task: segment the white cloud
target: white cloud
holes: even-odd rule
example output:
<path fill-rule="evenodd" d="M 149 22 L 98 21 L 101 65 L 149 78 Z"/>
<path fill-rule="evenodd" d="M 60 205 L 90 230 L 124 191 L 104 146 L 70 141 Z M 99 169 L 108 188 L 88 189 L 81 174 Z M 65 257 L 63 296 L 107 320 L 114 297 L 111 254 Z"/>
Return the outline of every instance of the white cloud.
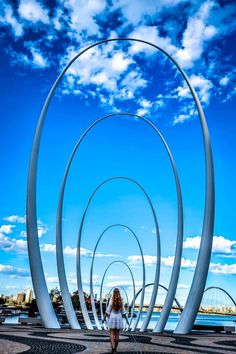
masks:
<path fill-rule="evenodd" d="M 130 55 L 121 51 L 116 49 L 116 43 L 110 43 L 99 47 L 93 48 L 80 57 L 69 69 L 64 82 L 64 88 L 61 92 L 65 94 L 74 93 L 72 94 L 83 96 L 87 99 L 88 97 L 92 98 L 93 97 L 100 100 L 102 106 L 112 107 L 113 112 L 117 110 L 114 100 L 120 101 L 133 99 L 140 91 L 146 87 L 147 81 L 142 74 L 139 67 L 135 65 Z M 63 65 L 76 55 L 76 48 L 72 46 L 67 49 L 67 55 L 61 59 L 61 65 Z M 113 56 L 109 55 L 113 50 Z"/>
<path fill-rule="evenodd" d="M 236 249 L 236 241 L 227 239 L 225 237 L 221 236 L 214 236 L 213 239 L 212 252 L 217 253 L 221 253 L 230 254 L 235 253 Z M 184 248 L 194 249 L 198 250 L 200 246 L 201 238 L 200 236 L 197 236 L 193 237 L 187 237 L 184 242 L 183 245 Z"/>
<path fill-rule="evenodd" d="M 25 216 L 13 215 L 9 215 L 11 216 L 4 217 L 3 220 L 13 223 L 19 223 L 24 224 L 26 222 L 26 218 Z"/>
<path fill-rule="evenodd" d="M 186 30 L 184 32 L 182 42 L 182 48 L 175 53 L 175 57 L 180 66 L 184 68 L 192 68 L 195 61 L 199 60 L 203 52 L 204 48 L 204 43 L 213 37 L 217 33 L 217 29 L 211 25 L 207 27 L 206 22 L 210 15 L 211 10 L 214 6 L 214 1 L 205 1 L 201 6 L 198 11 L 198 12 L 188 19 Z"/>
<path fill-rule="evenodd" d="M 144 25 L 135 29 L 129 36 L 129 37 L 144 40 L 151 42 L 156 45 L 167 51 L 170 55 L 175 53 L 177 49 L 171 42 L 171 38 L 167 37 L 162 37 L 160 36 L 158 28 L 154 26 L 144 26 Z M 132 42 L 129 51 L 132 55 L 134 54 L 141 53 L 150 54 L 158 52 L 155 48 L 143 43 L 136 42 Z"/>
<path fill-rule="evenodd" d="M 43 7 L 40 3 L 34 0 L 21 0 L 19 5 L 18 12 L 22 19 L 34 23 L 41 22 L 45 24 L 49 23 L 49 21 L 48 10 Z"/>
<path fill-rule="evenodd" d="M 10 265 L 6 265 L 0 264 L 0 273 L 3 273 L 11 276 L 15 276 L 28 277 L 30 274 L 28 270 L 26 269 L 15 267 L 14 267 Z"/>
<path fill-rule="evenodd" d="M 142 257 L 138 255 L 134 255 L 132 256 L 128 256 L 127 258 L 130 265 L 134 265 L 139 264 L 142 262 Z M 144 261 L 145 265 L 149 266 L 150 265 L 155 265 L 157 257 L 155 256 L 148 255 L 144 255 Z"/>
<path fill-rule="evenodd" d="M 13 32 L 16 37 L 19 37 L 23 35 L 23 27 L 21 23 L 16 19 L 13 13 L 12 7 L 9 5 L 5 5 L 5 6 L 3 9 L 3 14 L 4 15 L 0 16 L 0 23 L 4 24 L 2 25 L 6 25 L 10 26 Z"/>
<path fill-rule="evenodd" d="M 47 252 L 50 252 L 55 253 L 56 251 L 56 245 L 54 244 L 44 244 L 40 245 L 41 252 L 42 251 Z"/>
<path fill-rule="evenodd" d="M 45 68 L 49 66 L 48 60 L 46 58 L 40 50 L 36 48 L 31 48 L 32 59 L 31 64 L 32 65 L 39 68 Z"/>
<path fill-rule="evenodd" d="M 197 89 L 198 93 L 199 93 L 200 99 L 203 103 L 207 104 L 209 103 L 210 95 L 210 90 L 212 89 L 213 85 L 211 81 L 199 75 L 191 75 L 190 77 L 190 81 L 194 88 Z"/>
<path fill-rule="evenodd" d="M 163 10 L 163 9 L 174 6 L 181 2 L 184 2 L 184 0 L 162 0 L 154 1 L 138 0 L 140 1 L 134 0 L 113 0 L 113 9 L 120 9 L 123 15 L 127 19 L 123 22 L 126 24 L 127 22 L 136 26 L 139 22 L 143 22 L 146 17 L 150 17 L 155 16 Z"/>
<path fill-rule="evenodd" d="M 53 284 L 58 284 L 59 282 L 58 277 L 46 277 L 46 282 L 50 284 L 52 283 Z"/>
<path fill-rule="evenodd" d="M 182 257 L 181 263 L 181 267 L 184 268 L 194 268 L 196 265 L 196 261 L 193 261 L 189 259 Z M 148 255 L 144 255 L 144 261 L 146 266 L 152 266 L 156 265 L 157 257 L 155 256 Z M 166 257 L 162 257 L 161 260 L 161 264 L 166 267 L 172 267 L 174 262 L 174 256 L 170 256 Z M 135 256 L 128 256 L 128 258 L 127 258 L 130 265 L 132 265 L 141 264 L 142 260 L 141 256 L 137 255 L 133 255 Z"/>
<path fill-rule="evenodd" d="M 190 76 L 190 82 L 197 92 L 199 94 L 200 100 L 202 103 L 207 104 L 209 103 L 210 96 L 211 94 L 211 90 L 213 86 L 212 82 L 210 80 L 206 79 L 203 76 L 194 74 Z M 186 84 L 185 82 L 183 86 L 176 87 L 178 88 L 174 91 L 174 93 L 176 92 L 178 97 L 181 99 L 186 98 L 191 98 L 192 96 L 189 89 Z"/>
<path fill-rule="evenodd" d="M 212 263 L 211 262 L 209 271 L 216 274 L 236 274 L 236 264 L 226 264 L 216 263 Z"/>
<path fill-rule="evenodd" d="M 111 59 L 111 65 L 112 69 L 116 72 L 123 72 L 127 70 L 129 65 L 133 62 L 132 61 L 130 58 L 125 57 L 124 53 L 118 52 L 114 54 Z"/>
<path fill-rule="evenodd" d="M 48 229 L 47 225 L 40 220 L 38 220 L 38 236 L 39 238 L 43 236 L 43 235 L 47 233 Z"/>
<path fill-rule="evenodd" d="M 11 229 L 15 228 L 15 225 L 4 225 L 0 226 L 0 238 L 5 236 L 3 234 L 7 235 L 11 233 L 12 233 L 13 230 Z"/>
<path fill-rule="evenodd" d="M 105 287 L 109 288 L 122 286 L 123 287 L 132 287 L 133 290 L 133 284 L 132 280 L 128 281 L 130 280 L 114 280 L 116 281 L 111 281 L 104 284 L 104 288 Z M 142 286 L 142 281 L 135 281 L 135 286 L 137 287 Z"/>
<path fill-rule="evenodd" d="M 77 39 L 81 35 L 83 31 L 87 31 L 87 35 L 95 35 L 99 36 L 100 32 L 100 29 L 96 22 L 96 16 L 100 14 L 105 8 L 106 4 L 105 0 L 67 0 L 62 2 L 65 8 L 69 10 L 70 14 L 70 18 L 69 25 L 71 30 L 75 32 L 75 38 L 77 35 Z"/>
<path fill-rule="evenodd" d="M 184 114 L 180 114 L 176 116 L 175 116 L 173 121 L 173 125 L 180 124 L 178 123 L 183 123 L 188 120 L 189 120 L 190 116 L 191 115 Z"/>
<path fill-rule="evenodd" d="M 229 82 L 229 80 L 230 80 L 228 76 L 224 76 L 224 77 L 220 79 L 219 84 L 222 86 L 227 86 Z"/>

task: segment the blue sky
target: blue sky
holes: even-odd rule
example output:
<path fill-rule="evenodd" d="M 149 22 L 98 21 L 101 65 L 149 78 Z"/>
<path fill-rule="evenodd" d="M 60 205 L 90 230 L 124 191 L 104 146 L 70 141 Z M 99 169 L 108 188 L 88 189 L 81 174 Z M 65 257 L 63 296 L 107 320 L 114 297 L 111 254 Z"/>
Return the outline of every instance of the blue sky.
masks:
<path fill-rule="evenodd" d="M 44 1 L 22 0 L 17 2 L 3 1 L 0 6 L 1 46 L 1 137 L 0 142 L 1 160 L 0 249 L 0 293 L 11 294 L 31 286 L 27 253 L 25 225 L 25 204 L 28 166 L 34 133 L 41 108 L 49 90 L 59 73 L 73 55 L 95 41 L 117 37 L 132 37 L 148 40 L 160 46 L 173 56 L 186 72 L 197 92 L 205 112 L 210 132 L 213 150 L 216 182 L 216 214 L 212 257 L 207 285 L 225 287 L 235 299 L 236 245 L 234 209 L 235 191 L 235 117 L 236 85 L 235 54 L 236 6 L 234 1 L 186 1 L 182 0 L 140 1 L 121 0 L 115 1 Z M 74 63 L 58 87 L 48 112 L 39 153 L 38 196 L 39 238 L 46 277 L 49 289 L 57 285 L 55 245 L 55 222 L 58 194 L 65 166 L 75 144 L 85 129 L 100 116 L 116 112 L 130 112 L 144 116 L 154 123 L 163 134 L 172 152 L 178 168 L 184 201 L 184 250 L 178 292 L 179 301 L 184 303 L 189 290 L 197 257 L 201 232 L 204 201 L 204 164 L 202 139 L 199 121 L 192 99 L 179 73 L 163 55 L 145 45 L 129 42 L 112 42 L 89 51 Z M 76 289 L 75 249 L 80 220 L 88 198 L 99 183 L 112 176 L 128 176 L 141 183 L 150 196 L 156 209 L 161 235 L 162 256 L 161 283 L 168 287 L 175 248 L 177 212 L 175 185 L 168 158 L 162 144 L 150 127 L 136 119 L 118 116 L 102 122 L 87 135 L 74 159 L 67 183 L 63 216 L 63 242 L 67 275 L 71 291 Z M 91 256 L 96 240 L 105 228 L 114 223 L 122 223 L 133 229 L 142 243 L 147 269 L 147 281 L 152 283 L 156 261 L 154 223 L 148 203 L 140 190 L 129 182 L 120 180 L 108 183 L 97 193 L 87 214 L 82 242 L 82 268 L 85 290 L 87 286 Z M 110 262 L 120 259 L 131 265 L 138 288 L 141 283 L 141 267 L 139 251 L 134 239 L 125 228 L 114 228 L 105 234 L 99 246 L 94 269 L 94 280 L 98 291 L 103 272 Z M 106 290 L 115 285 L 125 286 L 131 296 L 131 280 L 127 270 L 120 265 L 114 265 L 109 271 L 105 284 Z"/>

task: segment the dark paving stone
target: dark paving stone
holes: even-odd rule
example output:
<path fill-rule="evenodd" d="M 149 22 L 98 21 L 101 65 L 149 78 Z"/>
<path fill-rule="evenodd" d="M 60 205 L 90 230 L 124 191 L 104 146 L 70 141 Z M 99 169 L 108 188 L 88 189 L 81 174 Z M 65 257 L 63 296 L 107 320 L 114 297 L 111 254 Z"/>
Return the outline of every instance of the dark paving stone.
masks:
<path fill-rule="evenodd" d="M 234 346 L 235 348 L 235 353 L 236 351 L 236 340 L 227 340 L 223 341 L 218 341 L 213 343 L 219 345 Z"/>
<path fill-rule="evenodd" d="M 66 353 L 71 354 L 75 354 L 75 353 L 84 351 L 87 348 L 84 346 L 79 344 L 75 344 L 66 342 L 60 342 L 52 340 L 44 340 L 26 337 L 21 337 L 2 334 L 0 334 L 0 339 L 4 339 L 16 342 L 30 346 L 30 349 L 23 352 L 22 353 L 32 354 L 39 353 L 63 354 Z"/>
<path fill-rule="evenodd" d="M 185 345 L 193 345 L 190 343 L 197 340 L 195 339 L 185 337 L 175 337 L 173 341 L 171 341 L 171 343 Z"/>

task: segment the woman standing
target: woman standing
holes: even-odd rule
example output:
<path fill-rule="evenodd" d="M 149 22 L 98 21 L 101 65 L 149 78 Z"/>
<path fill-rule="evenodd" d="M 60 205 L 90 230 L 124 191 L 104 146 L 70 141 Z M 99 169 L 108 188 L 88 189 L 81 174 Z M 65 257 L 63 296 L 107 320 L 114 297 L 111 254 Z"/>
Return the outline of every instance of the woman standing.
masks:
<path fill-rule="evenodd" d="M 105 318 L 107 314 L 108 318 L 109 316 L 109 320 L 108 322 L 110 330 L 110 338 L 112 353 L 116 353 L 117 345 L 118 347 L 119 337 L 119 330 L 123 328 L 124 327 L 123 322 L 123 316 L 125 316 L 126 312 L 122 300 L 119 289 L 115 288 L 113 292 L 113 295 L 111 300 L 110 301 L 106 311 Z"/>

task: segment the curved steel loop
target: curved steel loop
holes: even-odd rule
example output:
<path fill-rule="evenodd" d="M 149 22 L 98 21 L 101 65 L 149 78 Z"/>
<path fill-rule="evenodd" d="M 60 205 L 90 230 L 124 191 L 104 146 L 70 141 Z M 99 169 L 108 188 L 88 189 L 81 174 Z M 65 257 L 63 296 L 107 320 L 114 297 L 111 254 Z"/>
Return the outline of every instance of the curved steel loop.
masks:
<path fill-rule="evenodd" d="M 145 266 L 142 248 L 137 236 L 131 228 L 125 225 L 121 224 L 113 224 L 108 227 L 102 232 L 97 241 L 93 252 L 92 260 L 90 270 L 90 297 L 92 308 L 93 314 L 97 328 L 101 330 L 101 328 L 97 314 L 94 300 L 93 283 L 93 272 L 94 262 L 96 254 L 96 251 L 101 239 L 108 230 L 115 227 L 121 227 L 126 229 L 129 230 L 134 237 L 137 242 L 140 251 L 142 262 L 142 275 L 143 273 L 142 285 L 143 289 L 140 301 L 140 309 L 142 310 L 145 293 Z M 138 312 L 134 325 L 132 326 L 132 330 L 135 330 L 137 326 L 139 320 L 141 316 L 141 310 Z M 78 264 L 77 271 L 77 276 L 82 273 L 81 272 L 81 268 L 80 264 Z M 94 193 L 92 195 L 88 205 L 89 205 L 92 198 L 98 189 L 96 189 Z M 132 321 L 133 316 L 132 316 L 130 322 L 130 326 Z M 78 253 L 80 248 L 77 248 L 77 255 Z M 86 214 L 87 209 L 86 207 L 85 212 Z M 78 282 L 78 289 L 80 285 Z M 100 307 L 102 310 L 102 305 Z M 101 185 L 97 187 L 101 187 Z M 103 184 L 105 183 L 104 181 Z"/>
<path fill-rule="evenodd" d="M 136 292 L 135 291 L 135 283 L 132 271 L 128 264 L 126 262 L 119 260 L 117 260 L 110 263 L 105 270 L 105 271 L 102 278 L 100 289 L 100 311 L 102 320 L 104 320 L 102 305 L 102 300 L 101 302 L 102 296 L 103 285 L 105 278 L 106 274 L 109 269 L 113 264 L 117 263 L 121 263 L 125 265 L 129 271 L 132 279 L 133 287 L 133 296 L 135 297 Z M 134 306 L 133 304 L 131 316 L 128 329 L 129 329 L 131 323 L 134 315 Z M 104 327 L 105 329 L 105 324 Z"/>
<path fill-rule="evenodd" d="M 183 231 L 183 210 L 181 189 L 178 175 L 175 163 L 169 148 L 165 140 L 160 132 L 150 121 L 145 118 L 135 114 L 122 112 L 107 115 L 99 119 L 92 124 L 87 129 L 82 135 L 76 144 L 68 162 L 64 175 L 61 187 L 58 204 L 57 223 L 57 238 L 56 242 L 57 252 L 57 262 L 60 266 L 60 270 L 58 266 L 58 275 L 63 298 L 66 296 L 65 306 L 71 301 L 65 274 L 62 241 L 62 213 L 65 187 L 69 170 L 75 154 L 80 144 L 91 129 L 97 124 L 106 119 L 117 116 L 131 116 L 139 119 L 150 125 L 161 140 L 168 154 L 172 168 L 175 180 L 177 196 L 178 208 L 177 243 L 176 244 L 175 257 L 170 281 L 169 288 L 161 316 L 159 320 L 165 325 L 169 315 L 173 302 L 177 286 L 181 262 L 182 253 Z M 152 209 L 155 222 L 155 226 L 157 239 L 157 261 L 154 281 L 155 285 L 154 286 L 149 308 L 140 330 L 145 331 L 150 321 L 157 294 L 160 274 L 160 259 L 161 255 L 160 248 L 160 238 L 157 219 L 156 218 L 154 209 L 150 201 L 150 199 L 142 187 L 139 184 L 149 200 Z M 77 274 L 78 282 L 78 289 L 81 307 L 86 325 L 88 329 L 94 329 L 88 314 L 84 298 L 82 286 L 82 278 L 80 270 Z M 90 200 L 89 200 L 82 218 L 80 226 L 77 249 L 80 249 L 83 225 L 86 213 Z M 72 302 L 70 308 L 65 308 L 70 324 L 70 314 L 72 306 Z M 77 269 L 80 269 L 80 253 L 77 253 Z"/>
<path fill-rule="evenodd" d="M 120 286 L 114 286 L 109 290 L 108 295 L 109 298 L 112 291 L 113 290 L 116 288 L 121 289 L 123 290 L 126 297 L 126 300 L 129 307 L 129 301 L 127 292 L 124 287 Z M 107 308 L 107 304 L 106 302 L 106 306 Z M 139 292 L 140 294 L 140 291 Z"/>
<path fill-rule="evenodd" d="M 31 154 L 28 177 L 27 192 L 26 218 L 27 228 L 27 239 L 30 267 L 33 285 L 41 318 L 46 328 L 58 328 L 59 324 L 52 306 L 49 296 L 43 269 L 38 237 L 37 220 L 36 193 L 38 158 L 39 149 L 43 127 L 49 105 L 57 87 L 66 72 L 76 59 L 92 48 L 102 44 L 117 41 L 132 41 L 146 44 L 160 51 L 171 60 L 183 77 L 191 93 L 198 111 L 203 136 L 205 157 L 205 170 L 206 174 L 205 181 L 206 188 L 205 193 L 205 198 L 204 217 L 202 231 L 202 235 L 197 263 L 191 287 L 184 310 L 177 327 L 176 333 L 187 333 L 191 330 L 199 308 L 206 282 L 211 253 L 214 222 L 214 206 L 215 200 L 214 177 L 213 160 L 209 134 L 206 120 L 198 97 L 186 74 L 176 61 L 164 50 L 160 47 L 150 42 L 134 38 L 113 38 L 100 41 L 89 46 L 77 54 L 63 69 L 54 83 L 44 103 L 38 122 L 36 130 Z M 66 272 L 62 265 L 58 265 L 62 272 Z M 78 328 L 78 320 L 74 318 L 76 327 Z M 68 306 L 71 307 L 70 300 Z"/>
<path fill-rule="evenodd" d="M 96 193 L 102 186 L 111 181 L 119 179 L 123 179 L 129 181 L 133 183 L 141 189 L 145 196 L 148 202 L 153 215 L 156 232 L 157 240 L 160 240 L 160 236 L 158 224 L 156 215 L 154 207 L 149 196 L 141 184 L 129 177 L 121 176 L 114 176 L 116 177 L 111 177 L 99 184 L 91 195 L 88 201 L 82 217 L 81 222 L 78 241 L 78 245 L 77 249 L 79 249 L 81 242 L 83 227 L 86 215 L 91 202 Z M 79 294 L 83 294 L 82 282 L 81 277 L 81 267 L 79 255 L 77 253 L 77 273 Z M 160 247 L 157 243 L 157 258 L 158 260 L 156 266 L 158 272 L 160 272 Z M 133 323 L 132 329 L 135 330 L 137 326 L 141 314 L 140 312 Z M 84 306 L 81 306 L 82 311 L 84 318 L 89 318 L 86 307 L 85 309 Z M 93 294 L 91 294 L 91 301 L 93 305 Z M 98 319 L 96 323 L 99 329 L 99 323 Z M 145 294 L 142 294 L 143 299 Z M 155 288 L 154 291 L 158 291 Z M 60 256 L 60 254 L 57 255 Z M 96 316 L 95 319 L 96 321 Z M 86 324 L 87 326 L 87 321 Z"/>
<path fill-rule="evenodd" d="M 132 301 L 131 300 L 130 306 L 133 306 L 133 304 L 139 295 L 142 290 L 142 287 L 136 294 Z M 180 303 L 179 302 L 175 296 L 174 300 L 176 303 L 180 311 L 182 312 L 182 308 Z M 168 293 L 168 288 L 161 284 L 159 284 L 159 288 L 160 287 L 167 291 Z M 146 288 L 150 286 L 154 285 L 154 283 L 149 283 L 145 285 L 145 289 Z"/>

